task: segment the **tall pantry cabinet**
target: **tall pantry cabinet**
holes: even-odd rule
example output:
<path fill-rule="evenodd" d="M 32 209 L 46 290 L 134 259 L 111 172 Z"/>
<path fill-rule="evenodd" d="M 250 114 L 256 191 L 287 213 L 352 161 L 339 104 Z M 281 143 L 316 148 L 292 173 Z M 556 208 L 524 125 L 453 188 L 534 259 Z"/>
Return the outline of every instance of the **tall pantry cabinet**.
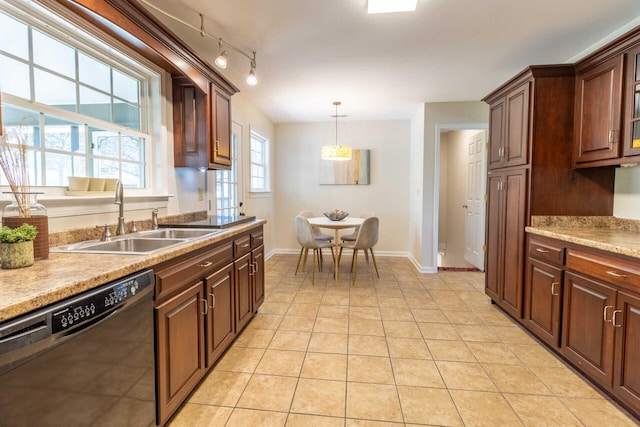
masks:
<path fill-rule="evenodd" d="M 593 169 L 577 171 L 572 169 L 573 116 L 575 73 L 573 65 L 530 66 L 484 98 L 490 107 L 487 194 L 487 231 L 485 289 L 486 294 L 505 311 L 517 319 L 522 318 L 524 297 L 525 227 L 530 225 L 532 215 L 611 215 L 613 203 L 613 169 Z"/>

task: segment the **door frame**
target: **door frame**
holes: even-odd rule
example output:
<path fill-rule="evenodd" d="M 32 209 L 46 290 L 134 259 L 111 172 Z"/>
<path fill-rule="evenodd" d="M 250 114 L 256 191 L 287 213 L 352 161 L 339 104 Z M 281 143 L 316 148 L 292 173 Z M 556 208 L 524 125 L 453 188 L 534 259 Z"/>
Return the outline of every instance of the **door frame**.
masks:
<path fill-rule="evenodd" d="M 433 210 L 432 214 L 434 219 L 433 236 L 431 244 L 432 252 L 432 263 L 434 273 L 438 272 L 438 243 L 439 237 L 438 233 L 439 221 L 440 193 L 440 171 L 441 133 L 445 131 L 462 130 L 488 130 L 490 124 L 486 123 L 456 123 L 452 124 L 436 124 L 435 129 L 436 133 L 435 137 L 434 182 L 434 197 Z M 487 167 L 485 155 L 485 160 L 484 169 L 486 174 Z M 488 135 L 487 142 L 488 144 Z"/>

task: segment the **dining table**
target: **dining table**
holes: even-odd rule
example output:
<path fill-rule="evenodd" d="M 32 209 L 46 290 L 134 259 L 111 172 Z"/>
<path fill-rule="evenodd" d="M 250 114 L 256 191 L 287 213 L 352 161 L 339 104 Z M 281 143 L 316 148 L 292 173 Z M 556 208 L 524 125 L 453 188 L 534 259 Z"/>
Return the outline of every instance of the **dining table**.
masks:
<path fill-rule="evenodd" d="M 308 219 L 310 225 L 322 228 L 333 229 L 335 233 L 334 246 L 336 249 L 336 258 L 337 256 L 337 249 L 339 245 L 339 231 L 344 229 L 360 227 L 364 221 L 365 218 L 352 217 L 354 218 L 347 217 L 341 220 L 337 220 L 335 221 L 323 216 L 324 217 L 313 217 Z M 338 281 L 338 272 L 337 257 L 334 264 L 334 279 Z"/>

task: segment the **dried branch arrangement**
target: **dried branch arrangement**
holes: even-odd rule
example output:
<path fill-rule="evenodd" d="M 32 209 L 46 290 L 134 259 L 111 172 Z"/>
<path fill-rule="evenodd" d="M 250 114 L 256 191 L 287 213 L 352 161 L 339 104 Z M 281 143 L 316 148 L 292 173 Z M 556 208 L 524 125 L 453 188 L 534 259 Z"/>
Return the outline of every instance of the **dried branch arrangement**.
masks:
<path fill-rule="evenodd" d="M 22 127 L 5 130 L 0 136 L 0 166 L 8 182 L 10 189 L 13 194 L 18 205 L 19 213 L 20 217 L 30 217 L 29 201 L 30 187 L 27 154 L 27 144 L 26 137 L 22 131 Z"/>

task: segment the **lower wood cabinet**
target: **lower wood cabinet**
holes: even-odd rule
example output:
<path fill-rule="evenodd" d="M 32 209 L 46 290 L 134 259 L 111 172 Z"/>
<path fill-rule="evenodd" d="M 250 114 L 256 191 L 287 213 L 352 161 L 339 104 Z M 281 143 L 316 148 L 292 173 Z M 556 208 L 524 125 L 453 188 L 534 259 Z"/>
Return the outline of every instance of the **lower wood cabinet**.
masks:
<path fill-rule="evenodd" d="M 164 425 L 250 320 L 264 299 L 264 247 L 262 243 L 262 226 L 252 232 L 237 236 L 232 240 L 215 244 L 192 255 L 183 256 L 175 262 L 166 262 L 156 268 L 156 298 L 155 311 L 156 333 L 156 360 L 157 420 L 159 425 Z"/>
<path fill-rule="evenodd" d="M 229 264 L 224 268 L 209 276 L 205 280 L 205 286 L 208 308 L 206 317 L 207 343 L 207 368 L 211 366 L 226 349 L 235 337 L 236 333 L 235 322 L 234 295 L 234 272 L 233 265 Z"/>
<path fill-rule="evenodd" d="M 202 378 L 206 372 L 205 361 L 205 327 L 203 314 L 205 309 L 204 288 L 202 280 L 189 286 L 177 295 L 157 306 L 155 310 L 155 318 L 156 324 L 157 418 L 160 425 L 164 424 Z"/>
<path fill-rule="evenodd" d="M 604 283 L 569 272 L 565 276 L 565 290 L 563 298 L 563 304 L 564 314 L 563 319 L 562 354 L 593 380 L 605 386 L 611 386 L 613 374 L 614 338 L 614 329 L 612 325 L 612 317 L 616 300 L 616 289 Z"/>
<path fill-rule="evenodd" d="M 640 261 L 635 259 L 545 237 L 528 234 L 528 259 L 525 277 L 524 313 L 522 325 L 557 352 L 591 380 L 629 409 L 636 417 L 640 416 Z"/>

